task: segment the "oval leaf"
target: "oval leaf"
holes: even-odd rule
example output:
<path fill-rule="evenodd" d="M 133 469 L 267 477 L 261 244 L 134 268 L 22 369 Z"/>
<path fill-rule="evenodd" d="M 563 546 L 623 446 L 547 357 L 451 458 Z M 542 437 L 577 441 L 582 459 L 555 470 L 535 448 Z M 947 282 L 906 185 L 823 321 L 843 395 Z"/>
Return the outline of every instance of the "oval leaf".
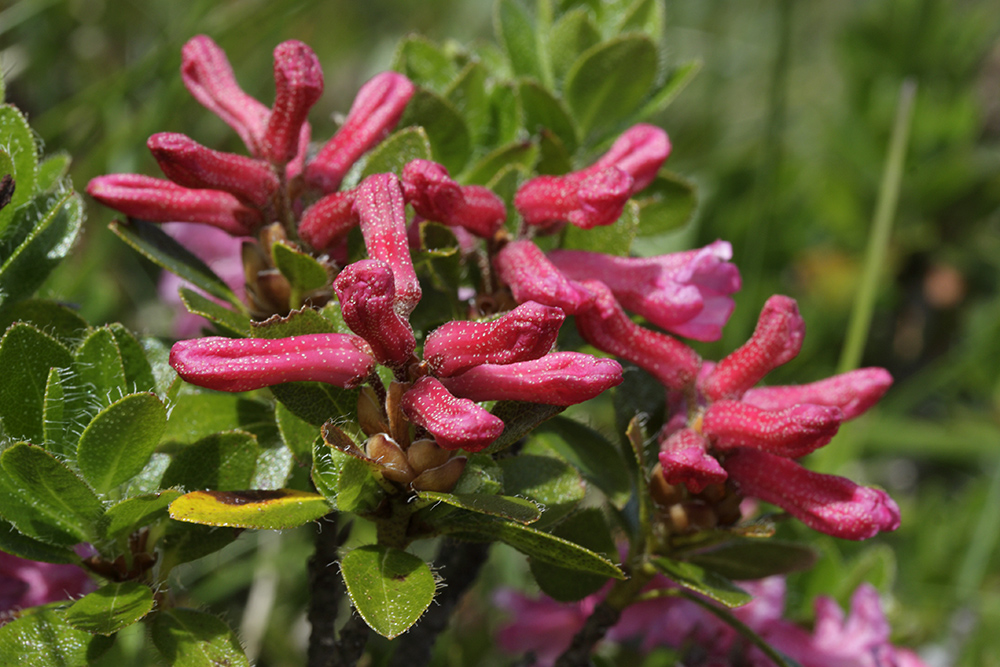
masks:
<path fill-rule="evenodd" d="M 560 602 L 575 602 L 598 591 L 607 581 L 607 577 L 568 569 L 534 559 L 530 564 L 531 571 L 542 592 Z M 553 529 L 552 534 L 609 557 L 616 555 L 615 544 L 604 516 L 600 509 L 592 507 L 575 513 Z"/>
<path fill-rule="evenodd" d="M 399 123 L 400 128 L 417 125 L 423 128 L 430 141 L 433 159 L 442 164 L 453 174 L 461 173 L 471 154 L 472 146 L 470 133 L 464 120 L 453 104 L 435 93 L 423 88 L 418 88 L 409 102 Z"/>
<path fill-rule="evenodd" d="M 193 610 L 176 608 L 159 613 L 153 623 L 151 632 L 153 643 L 166 660 L 166 664 L 176 667 L 249 667 L 249 662 L 236 636 L 226 623 L 213 615 Z"/>
<path fill-rule="evenodd" d="M 724 576 L 705 569 L 692 563 L 677 561 L 666 558 L 659 558 L 652 561 L 653 565 L 663 574 L 678 584 L 712 599 L 728 607 L 737 607 L 746 604 L 752 600 L 752 596 Z"/>
<path fill-rule="evenodd" d="M 763 540 L 741 539 L 724 543 L 685 558 L 685 560 L 734 580 L 751 580 L 808 569 L 814 565 L 818 556 L 816 551 L 809 546 L 792 542 L 772 539 Z"/>
<path fill-rule="evenodd" d="M 142 470 L 158 444 L 166 428 L 167 416 L 166 408 L 156 395 L 151 393 L 141 393 L 127 396 L 113 403 L 99 413 L 83 432 L 79 442 L 77 455 L 79 467 L 85 478 L 100 492 L 106 492 L 130 479 Z"/>
<path fill-rule="evenodd" d="M 562 416 L 557 416 L 534 431 L 531 440 L 538 440 L 555 451 L 580 471 L 586 480 L 601 490 L 616 507 L 623 508 L 631 494 L 631 482 L 618 448 L 598 432 L 583 424 Z"/>
<path fill-rule="evenodd" d="M 504 458 L 498 462 L 503 471 L 504 481 L 504 491 L 509 494 L 530 499 L 539 504 L 544 510 L 540 526 L 547 526 L 564 517 L 582 501 L 585 493 L 585 488 L 579 473 L 566 462 L 550 456 L 523 452 L 518 456 Z"/>
<path fill-rule="evenodd" d="M 0 419 L 3 423 L 5 434 L 8 438 L 43 442 L 43 410 L 45 386 L 42 382 L 51 367 L 68 367 L 72 359 L 68 349 L 55 339 L 30 325 L 19 322 L 7 330 L 0 342 L 0 367 L 3 371 L 0 375 Z"/>
<path fill-rule="evenodd" d="M 198 491 L 187 494 L 170 503 L 170 517 L 176 520 L 205 525 L 258 529 L 282 529 L 293 528 L 318 519 L 331 511 L 330 505 L 322 495 L 287 489 L 270 491 L 255 490 L 239 491 Z"/>
<path fill-rule="evenodd" d="M 96 636 L 73 627 L 64 620 L 59 612 L 50 608 L 35 609 L 0 627 L 0 665 L 31 665 L 35 667 L 75 667 L 92 664 L 112 646 L 113 639 L 101 636 Z"/>
<path fill-rule="evenodd" d="M 368 155 L 361 173 L 359 180 L 363 180 L 368 176 L 378 173 L 393 173 L 401 177 L 404 166 L 415 159 L 431 160 L 432 155 L 431 146 L 426 132 L 420 127 L 408 127 L 393 134 L 383 141 Z"/>
<path fill-rule="evenodd" d="M 182 495 L 178 490 L 165 490 L 159 492 L 133 497 L 120 502 L 108 509 L 101 520 L 101 528 L 106 539 L 114 539 L 120 535 L 129 533 L 168 515 L 168 507 L 171 502 Z"/>
<path fill-rule="evenodd" d="M 92 634 L 110 635 L 140 620 L 150 612 L 154 605 L 154 597 L 150 587 L 136 582 L 124 582 L 108 584 L 76 601 L 64 613 L 64 617 L 70 625 Z"/>
<path fill-rule="evenodd" d="M 440 502 L 473 512 L 509 519 L 524 524 L 529 524 L 538 520 L 542 516 L 539 508 L 535 503 L 524 499 L 511 496 L 502 496 L 486 494 L 454 494 L 424 491 L 416 493 L 419 498 L 431 501 Z"/>
<path fill-rule="evenodd" d="M 391 639 L 406 631 L 418 620 L 431 603 L 436 587 L 434 577 L 428 565 L 421 559 L 404 551 L 379 545 L 369 545 L 355 549 L 344 556 L 341 563 L 341 570 L 348 592 L 357 611 L 373 630 L 386 638 Z"/>
<path fill-rule="evenodd" d="M 228 333 L 243 337 L 250 336 L 250 320 L 246 315 L 236 312 L 197 292 L 186 287 L 180 287 L 179 292 L 181 300 L 186 309 L 191 313 L 205 318 L 214 324 L 224 333 Z"/>

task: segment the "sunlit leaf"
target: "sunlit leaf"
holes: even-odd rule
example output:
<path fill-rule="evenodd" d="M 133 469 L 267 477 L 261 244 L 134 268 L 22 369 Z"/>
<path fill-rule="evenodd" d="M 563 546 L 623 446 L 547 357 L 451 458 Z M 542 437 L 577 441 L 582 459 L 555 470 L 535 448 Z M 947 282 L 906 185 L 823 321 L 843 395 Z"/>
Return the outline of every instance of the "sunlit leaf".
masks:
<path fill-rule="evenodd" d="M 381 635 L 391 639 L 406 631 L 418 620 L 431 603 L 437 585 L 428 565 L 418 557 L 401 550 L 380 545 L 368 545 L 352 550 L 344 556 L 341 562 L 341 570 L 348 593 L 358 612 L 370 627 Z"/>

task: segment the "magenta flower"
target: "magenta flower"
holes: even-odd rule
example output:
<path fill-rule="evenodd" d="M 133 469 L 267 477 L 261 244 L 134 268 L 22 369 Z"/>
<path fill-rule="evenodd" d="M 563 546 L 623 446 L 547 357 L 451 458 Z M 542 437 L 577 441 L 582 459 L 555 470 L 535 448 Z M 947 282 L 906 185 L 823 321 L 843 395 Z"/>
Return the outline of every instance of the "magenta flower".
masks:
<path fill-rule="evenodd" d="M 451 179 L 446 168 L 439 164 L 425 160 L 413 160 L 405 166 L 402 176 L 402 184 L 406 200 L 420 216 L 426 219 L 439 222 L 452 227 L 460 227 L 481 238 L 491 238 L 506 220 L 506 208 L 499 197 L 484 187 L 475 185 L 463 186 Z"/>
<path fill-rule="evenodd" d="M 78 566 L 69 564 L 55 564 L 26 560 L 0 551 L 0 619 L 7 619 L 14 612 L 27 608 L 77 597 L 88 593 L 96 588 L 86 571 Z"/>
<path fill-rule="evenodd" d="M 471 400 L 454 397 L 437 378 L 426 376 L 419 380 L 402 397 L 402 409 L 409 420 L 431 432 L 440 447 L 447 450 L 462 449 L 473 452 L 480 451 L 500 436 L 504 429 L 504 422 Z"/>
<path fill-rule="evenodd" d="M 360 223 L 354 206 L 357 188 L 330 194 L 317 201 L 304 212 L 298 227 L 300 237 L 318 251 L 331 251 L 343 244 L 349 232 Z"/>
<path fill-rule="evenodd" d="M 593 295 L 584 288 L 568 278 L 556 268 L 543 252 L 532 241 L 522 240 L 509 243 L 494 257 L 494 265 L 500 278 L 509 286 L 516 301 L 520 303 L 531 301 L 562 309 L 567 314 L 574 315 L 580 312 L 593 301 Z"/>

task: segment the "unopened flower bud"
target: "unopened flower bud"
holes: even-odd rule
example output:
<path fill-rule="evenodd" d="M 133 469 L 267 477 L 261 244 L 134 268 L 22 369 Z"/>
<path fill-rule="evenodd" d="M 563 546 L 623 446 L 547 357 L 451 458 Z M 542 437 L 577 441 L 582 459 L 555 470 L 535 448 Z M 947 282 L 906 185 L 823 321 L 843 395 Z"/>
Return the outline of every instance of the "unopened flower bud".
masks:
<path fill-rule="evenodd" d="M 313 334 L 279 339 L 234 339 L 219 337 L 210 337 L 176 342 L 170 351 L 170 364 L 185 381 L 195 385 L 222 391 L 245 391 L 289 382 L 304 381 L 322 382 L 344 388 L 353 388 L 370 375 L 375 362 L 368 344 L 357 336 L 341 334 Z"/>
<path fill-rule="evenodd" d="M 745 403 L 764 409 L 773 410 L 785 408 L 799 404 L 807 404 L 835 406 L 843 410 L 845 420 L 853 419 L 865 412 L 881 398 L 892 384 L 892 377 L 884 368 L 871 367 L 855 370 L 812 383 L 800 385 L 759 387 L 748 390 L 741 399 Z"/>
<path fill-rule="evenodd" d="M 404 75 L 393 72 L 384 72 L 374 77 L 360 89 L 343 125 L 321 150 L 306 169 L 306 181 L 325 192 L 335 191 L 352 165 L 364 154 L 384 138 L 397 124 L 415 90 L 414 86 Z"/>
<path fill-rule="evenodd" d="M 771 370 L 793 359 L 801 349 L 805 326 L 794 300 L 786 296 L 776 295 L 768 299 L 763 309 L 754 332 L 749 341 L 719 362 L 712 373 L 702 382 L 700 388 L 704 396 L 710 400 L 726 398 L 737 398 L 760 381 Z"/>
<path fill-rule="evenodd" d="M 441 448 L 452 450 L 461 448 L 471 452 L 480 451 L 497 439 L 504 430 L 504 422 L 470 400 L 454 397 L 437 379 L 426 375 L 416 382 L 402 397 L 402 408 L 408 419 L 431 433 Z"/>
<path fill-rule="evenodd" d="M 422 472 L 411 482 L 410 487 L 416 491 L 427 491 L 448 492 L 452 490 L 464 471 L 467 461 L 465 456 L 451 458 L 445 463 L 437 467 L 428 469 Z"/>
<path fill-rule="evenodd" d="M 151 136 L 146 143 L 164 174 L 175 183 L 186 188 L 219 190 L 230 193 L 261 208 L 267 205 L 279 186 L 279 181 L 267 163 L 253 158 L 213 150 L 201 145 L 183 134 L 173 133 L 159 133 Z"/>
<path fill-rule="evenodd" d="M 359 218 L 354 209 L 355 194 L 352 189 L 327 195 L 308 208 L 304 213 L 298 228 L 299 236 L 318 251 L 328 251 L 345 240 L 349 232 L 359 224 Z"/>
<path fill-rule="evenodd" d="M 399 316 L 395 309 L 396 303 L 393 272 L 386 263 L 378 260 L 361 260 L 346 267 L 333 282 L 333 287 L 338 295 L 344 320 L 351 330 L 366 340 L 372 348 L 375 357 L 381 364 L 394 368 L 399 368 L 410 360 L 416 344 L 413 332 L 408 322 Z"/>
<path fill-rule="evenodd" d="M 828 443 L 837 432 L 844 417 L 843 412 L 837 407 L 810 405 L 798 405 L 777 411 L 764 410 L 740 401 L 720 400 L 711 404 L 705 413 L 701 432 L 711 439 L 715 447 L 721 450 L 727 450 L 737 447 L 750 447 L 764 450 L 777 455 L 790 458 L 799 458 Z"/>
<path fill-rule="evenodd" d="M 92 179 L 87 187 L 87 192 L 100 202 L 129 216 L 153 222 L 193 222 L 206 224 L 219 228 L 234 236 L 248 236 L 263 222 L 260 212 L 247 206 L 232 194 L 218 190 L 185 188 L 166 180 L 135 174 L 113 174 Z"/>
<path fill-rule="evenodd" d="M 426 470 L 440 466 L 446 463 L 451 457 L 451 452 L 438 446 L 434 440 L 426 439 L 414 441 L 407 450 L 407 456 L 410 467 L 419 474 Z"/>
<path fill-rule="evenodd" d="M 453 321 L 445 324 L 435 330 L 427 337 L 422 355 L 437 377 L 449 377 L 481 364 L 506 364 L 540 358 L 552 348 L 565 317 L 561 309 L 528 301 L 498 319 L 488 322 Z"/>
<path fill-rule="evenodd" d="M 586 174 L 582 179 L 576 173 L 565 176 L 539 176 L 528 181 L 520 188 L 515 196 L 514 204 L 526 224 L 550 229 L 562 222 L 569 222 L 583 229 L 612 224 L 620 217 L 632 190 L 633 180 L 627 173 L 614 166 Z"/>
<path fill-rule="evenodd" d="M 559 308 L 568 314 L 576 314 L 589 305 L 593 299 L 593 295 L 565 276 L 554 266 L 540 249 L 532 241 L 515 241 L 506 245 L 494 258 L 494 265 L 500 278 L 509 286 L 516 301 L 520 303 L 534 301 L 545 305 Z"/>
<path fill-rule="evenodd" d="M 434 162 L 418 159 L 410 162 L 403 169 L 402 182 L 405 198 L 419 215 L 429 220 L 439 222 L 451 227 L 459 227 L 483 238 L 491 238 L 506 220 L 506 209 L 502 200 L 483 186 L 461 186 L 450 177 L 446 168 Z"/>
<path fill-rule="evenodd" d="M 404 484 L 408 483 L 417 475 L 408 463 L 407 456 L 396 442 L 386 435 L 381 433 L 371 436 L 367 441 L 365 447 L 367 456 L 381 466 L 383 476 L 392 481 Z"/>
<path fill-rule="evenodd" d="M 274 73 L 276 89 L 275 101 L 270 114 L 262 143 L 263 156 L 275 165 L 285 165 L 298 154 L 301 132 L 309 111 L 323 92 L 323 76 L 321 67 L 315 54 L 306 44 L 295 40 L 290 40 L 278 45 L 274 52 Z"/>
<path fill-rule="evenodd" d="M 709 443 L 703 436 L 693 429 L 685 428 L 673 434 L 662 442 L 659 455 L 659 460 L 665 482 L 676 485 L 684 484 L 692 493 L 701 493 L 708 485 L 724 483 L 727 475 L 716 459 L 708 454 Z"/>

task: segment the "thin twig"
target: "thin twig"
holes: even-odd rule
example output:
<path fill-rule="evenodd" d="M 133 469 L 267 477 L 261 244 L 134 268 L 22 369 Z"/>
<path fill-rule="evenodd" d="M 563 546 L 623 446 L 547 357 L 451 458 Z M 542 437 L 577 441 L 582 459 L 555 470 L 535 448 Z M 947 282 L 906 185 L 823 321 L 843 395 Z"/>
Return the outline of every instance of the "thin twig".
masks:
<path fill-rule="evenodd" d="M 340 543 L 338 532 L 337 513 L 332 513 L 324 517 L 318 525 L 315 541 L 315 551 L 308 564 L 309 581 L 311 594 L 308 612 L 308 619 L 312 628 L 309 641 L 307 667 L 325 667 L 334 649 L 336 642 L 336 636 L 334 628 L 341 595 L 342 581 L 336 564 Z"/>
<path fill-rule="evenodd" d="M 622 611 L 602 601 L 587 619 L 582 629 L 575 635 L 569 648 L 563 652 L 555 663 L 555 667 L 587 667 L 590 663 L 591 655 L 596 644 L 602 640 L 610 629 L 617 623 Z"/>

